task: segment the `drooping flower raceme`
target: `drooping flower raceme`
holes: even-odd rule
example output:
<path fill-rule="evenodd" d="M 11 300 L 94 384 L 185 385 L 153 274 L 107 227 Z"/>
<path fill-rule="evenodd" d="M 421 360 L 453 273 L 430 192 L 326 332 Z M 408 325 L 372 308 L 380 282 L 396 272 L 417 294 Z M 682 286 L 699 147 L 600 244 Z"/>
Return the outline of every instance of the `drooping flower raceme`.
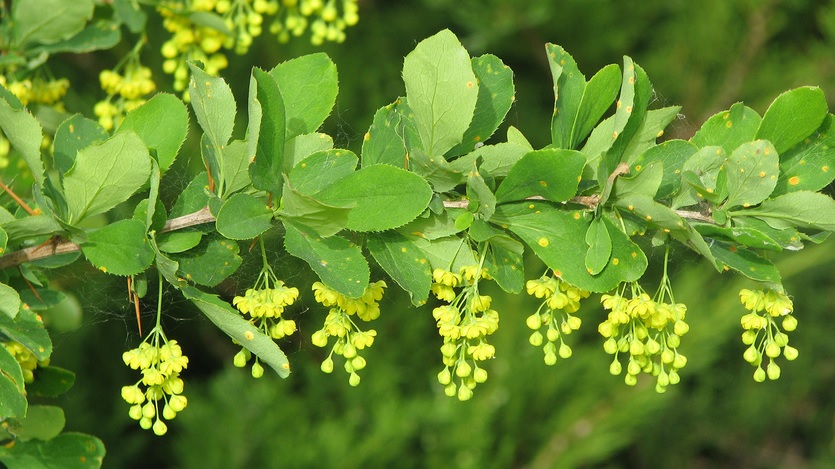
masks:
<path fill-rule="evenodd" d="M 539 279 L 529 280 L 526 284 L 527 294 L 544 299 L 536 312 L 528 317 L 526 321 L 527 326 L 534 331 L 529 338 L 529 342 L 536 347 L 543 346 L 544 356 L 545 364 L 554 365 L 558 358 L 569 358 L 572 354 L 572 350 L 569 345 L 565 343 L 564 337 L 579 329 L 582 323 L 581 319 L 573 314 L 579 310 L 581 299 L 589 297 L 590 293 L 568 283 L 556 276 L 544 276 Z M 546 328 L 544 336 L 541 331 L 542 328 Z M 547 338 L 547 343 L 543 344 Z"/>
<path fill-rule="evenodd" d="M 337 338 L 330 352 L 321 365 L 321 370 L 326 373 L 331 373 L 334 368 L 333 354 L 341 356 L 345 359 L 344 368 L 349 375 L 349 384 L 356 387 L 360 382 L 360 377 L 357 372 L 366 367 L 366 361 L 359 352 L 373 345 L 376 334 L 374 329 L 363 331 L 352 318 L 357 317 L 363 321 L 368 322 L 378 318 L 380 314 L 379 302 L 387 285 L 384 281 L 376 281 L 367 286 L 362 296 L 358 298 L 350 298 L 320 282 L 315 282 L 312 287 L 315 301 L 329 308 L 323 327 L 312 334 L 312 343 L 318 347 L 326 347 L 331 337 Z"/>
<path fill-rule="evenodd" d="M 744 330 L 742 337 L 743 343 L 749 346 L 744 353 L 744 359 L 756 368 L 753 377 L 758 382 L 763 382 L 767 377 L 772 380 L 780 378 L 781 370 L 775 359 L 781 355 L 791 362 L 798 357 L 798 350 L 788 344 L 789 339 L 787 334 L 781 331 L 791 332 L 797 328 L 797 320 L 793 315 L 793 304 L 790 298 L 783 292 L 772 290 L 753 290 L 742 289 L 739 294 L 742 305 L 750 312 L 742 316 L 741 323 Z M 763 370 L 763 361 L 765 357 L 769 358 L 767 366 Z"/>

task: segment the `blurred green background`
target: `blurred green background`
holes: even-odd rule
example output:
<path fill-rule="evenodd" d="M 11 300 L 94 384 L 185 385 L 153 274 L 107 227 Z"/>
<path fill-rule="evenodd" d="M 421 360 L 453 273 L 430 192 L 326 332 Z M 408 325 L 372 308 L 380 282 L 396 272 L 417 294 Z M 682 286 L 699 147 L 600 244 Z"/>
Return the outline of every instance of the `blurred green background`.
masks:
<path fill-rule="evenodd" d="M 121 362 L 121 353 L 140 341 L 122 283 L 78 266 L 62 271 L 58 283 L 75 293 L 85 310 L 80 329 L 55 336 L 55 364 L 78 371 L 76 386 L 60 403 L 67 410 L 68 429 L 97 434 L 107 445 L 106 467 L 259 468 L 546 468 L 595 467 L 628 468 L 779 468 L 835 467 L 835 344 L 831 314 L 835 301 L 835 249 L 828 243 L 776 257 L 801 325 L 790 336 L 801 357 L 784 367 L 780 381 L 757 384 L 751 378 L 753 368 L 743 361 L 737 290 L 754 285 L 732 274 L 719 275 L 683 249 L 675 250 L 672 277 L 677 302 L 686 302 L 691 330 L 680 346 L 689 359 L 680 384 L 659 396 L 651 379 L 630 388 L 611 375 L 596 325 L 605 317 L 596 297 L 586 300 L 580 312 L 584 328 L 570 337 L 575 356 L 547 368 L 541 350 L 528 345 L 525 318 L 537 308 L 534 300 L 495 293 L 494 307 L 501 313 L 501 327 L 494 337 L 498 357 L 487 364 L 490 377 L 466 404 L 446 397 L 435 376 L 441 368 L 440 344 L 429 307 L 414 310 L 392 281 L 375 324 L 379 337 L 369 352 L 360 387 L 351 388 L 340 369 L 328 376 L 318 371 L 323 352 L 310 344 L 310 333 L 319 328 L 326 312 L 312 302 L 311 278 L 297 261 L 274 252 L 273 265 L 281 277 L 302 290 L 302 305 L 294 309 L 302 333 L 283 345 L 295 371 L 287 381 L 268 374 L 258 381 L 232 366 L 233 344 L 172 291 L 166 297 L 165 332 L 182 343 L 191 363 L 183 376 L 189 404 L 162 439 L 138 428 L 119 395 L 120 387 L 137 379 Z M 341 145 L 357 151 L 375 110 L 404 93 L 400 72 L 403 57 L 422 39 L 446 27 L 456 33 L 473 56 L 494 53 L 514 70 L 518 98 L 507 118 L 539 148 L 547 143 L 554 94 L 543 45 L 549 41 L 567 48 L 587 76 L 627 54 L 644 67 L 656 87 L 655 106 L 682 104 L 682 113 L 665 136 L 688 138 L 706 118 L 740 100 L 762 112 L 778 93 L 800 85 L 820 85 L 835 105 L 835 1 L 780 0 L 650 0 L 639 2 L 608 0 L 360 0 L 360 21 L 343 44 L 323 47 L 339 67 L 340 97 L 324 129 Z M 268 69 L 278 62 L 317 50 L 302 40 L 281 46 L 265 34 L 246 57 L 233 57 L 225 75 L 242 103 L 252 65 Z M 101 93 L 91 72 L 112 65 L 123 49 L 93 56 L 67 57 L 66 73 L 75 87 L 67 107 L 89 111 Z M 166 177 L 168 205 L 200 165 L 195 147 L 186 147 L 177 166 Z M 248 287 L 259 266 L 257 256 L 248 256 L 237 280 L 224 283 L 219 291 L 228 298 Z M 164 36 L 158 23 L 150 25 L 152 46 L 142 59 L 159 67 L 158 49 Z M 654 292 L 659 275 L 650 271 L 644 287 Z M 537 277 L 543 268 L 532 261 L 526 267 L 529 278 Z M 142 306 L 149 325 L 156 298 Z M 663 255 L 650 256 L 656 270 Z M 165 90 L 167 76 L 155 76 Z M 268 243 L 281 243 L 277 234 Z"/>

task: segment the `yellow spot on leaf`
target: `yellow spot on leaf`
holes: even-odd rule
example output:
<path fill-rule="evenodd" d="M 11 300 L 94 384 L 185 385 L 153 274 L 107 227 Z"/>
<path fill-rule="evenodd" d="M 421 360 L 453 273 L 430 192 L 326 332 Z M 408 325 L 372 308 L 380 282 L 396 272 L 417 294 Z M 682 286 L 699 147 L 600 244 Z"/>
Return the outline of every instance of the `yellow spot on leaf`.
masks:
<path fill-rule="evenodd" d="M 543 237 L 538 240 L 538 244 L 542 247 L 546 247 L 549 245 L 549 241 L 548 239 Z"/>
<path fill-rule="evenodd" d="M 284 363 L 280 366 L 284 369 L 289 370 L 290 368 L 290 367 L 289 363 Z"/>
<path fill-rule="evenodd" d="M 366 141 L 370 140 L 371 134 L 370 136 L 370 132 L 366 132 L 364 135 L 364 140 Z"/>
<path fill-rule="evenodd" d="M 647 221 L 651 221 L 652 220 L 652 216 L 650 215 L 646 215 L 645 218 Z"/>
<path fill-rule="evenodd" d="M 533 204 L 529 204 L 529 209 L 534 209 L 535 205 Z"/>
<path fill-rule="evenodd" d="M 575 220 L 579 220 L 581 218 L 581 214 L 578 212 L 574 212 L 573 217 Z"/>
<path fill-rule="evenodd" d="M 822 171 L 824 172 L 828 172 L 829 171 L 829 167 L 825 165 L 825 166 L 822 167 Z"/>
<path fill-rule="evenodd" d="M 467 88 L 473 88 L 474 85 L 472 81 L 469 81 L 467 84 Z"/>
<path fill-rule="evenodd" d="M 761 171 L 759 174 L 759 177 L 764 178 L 766 176 L 766 172 L 765 171 Z"/>
<path fill-rule="evenodd" d="M 248 340 L 252 340 L 254 339 L 254 335 L 252 331 L 247 330 L 246 332 L 245 330 L 244 337 Z"/>
<path fill-rule="evenodd" d="M 635 258 L 637 257 L 637 253 L 636 252 L 632 252 L 631 255 L 634 259 Z"/>
<path fill-rule="evenodd" d="M 401 252 L 405 252 L 403 253 L 407 252 L 407 248 L 403 247 L 401 248 Z"/>
<path fill-rule="evenodd" d="M 541 186 L 546 187 L 547 187 L 547 182 L 543 180 L 540 180 L 539 183 Z"/>
<path fill-rule="evenodd" d="M 617 258 L 613 258 L 612 260 L 612 264 L 614 265 L 618 265 L 619 263 L 619 259 Z"/>
<path fill-rule="evenodd" d="M 107 268 L 105 266 L 101 266 L 99 269 L 103 272 L 105 273 L 107 272 Z"/>
<path fill-rule="evenodd" d="M 799 184 L 800 180 L 801 179 L 797 176 L 790 177 L 788 181 L 790 185 L 795 186 Z"/>

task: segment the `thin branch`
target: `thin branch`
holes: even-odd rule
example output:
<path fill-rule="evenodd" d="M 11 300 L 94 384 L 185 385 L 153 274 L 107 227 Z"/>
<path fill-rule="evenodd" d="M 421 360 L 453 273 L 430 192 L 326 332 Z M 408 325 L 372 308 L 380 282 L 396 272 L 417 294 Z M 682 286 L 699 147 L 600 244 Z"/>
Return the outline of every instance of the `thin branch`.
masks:
<path fill-rule="evenodd" d="M 12 197 L 12 199 L 26 211 L 30 215 L 34 216 L 40 214 L 40 211 L 34 210 L 30 207 L 18 196 L 7 186 L 4 183 L 0 182 L 0 188 L 1 188 Z"/>
<path fill-rule="evenodd" d="M 45 258 L 55 255 L 64 254 L 80 251 L 81 247 L 77 244 L 70 241 L 58 238 L 57 240 L 49 245 L 47 249 L 42 246 L 35 246 L 12 252 L 0 257 L 0 270 L 19 265 L 23 263 Z M 169 220 L 165 224 L 160 233 L 174 231 L 197 225 L 214 222 L 215 218 L 210 212 L 207 206 L 196 212 Z"/>

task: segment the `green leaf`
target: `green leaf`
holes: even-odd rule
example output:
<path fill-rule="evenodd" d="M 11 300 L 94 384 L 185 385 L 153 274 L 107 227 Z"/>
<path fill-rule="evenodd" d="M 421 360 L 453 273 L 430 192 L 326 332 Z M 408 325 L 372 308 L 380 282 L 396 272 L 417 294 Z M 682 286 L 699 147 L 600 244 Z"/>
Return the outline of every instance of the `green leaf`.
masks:
<path fill-rule="evenodd" d="M 170 212 L 170 217 L 179 217 L 196 212 L 206 207 L 208 203 L 208 178 L 206 172 L 202 172 L 196 176 L 180 194 Z"/>
<path fill-rule="evenodd" d="M 20 291 L 20 300 L 28 305 L 31 310 L 36 311 L 44 311 L 66 300 L 66 294 L 58 290 L 47 288 L 37 287 L 39 288 L 27 289 Z"/>
<path fill-rule="evenodd" d="M 151 168 L 151 164 L 147 148 L 139 137 L 132 132 L 122 132 L 99 144 L 94 144 L 78 152 L 74 166 L 65 174 L 63 185 L 70 215 L 69 223 L 74 224 L 88 216 L 106 212 L 121 202 L 125 201 L 148 180 Z"/>
<path fill-rule="evenodd" d="M 508 236 L 492 236 L 487 244 L 484 265 L 490 275 L 505 292 L 518 294 L 524 286 L 524 263 L 523 258 L 524 246 Z"/>
<path fill-rule="evenodd" d="M 113 7 L 117 17 L 125 24 L 132 33 L 136 34 L 142 32 L 145 27 L 147 19 L 147 15 L 139 6 L 131 0 L 113 0 Z"/>
<path fill-rule="evenodd" d="M 53 398 L 57 397 L 67 392 L 73 385 L 75 381 L 75 374 L 72 372 L 59 367 L 52 366 L 40 367 L 39 365 L 34 374 L 34 381 L 26 385 L 27 393 L 32 396 L 37 396 Z"/>
<path fill-rule="evenodd" d="M 660 184 L 655 194 L 656 199 L 665 199 L 677 191 L 681 185 L 681 173 L 684 165 L 689 158 L 699 150 L 693 143 L 682 140 L 669 140 L 646 151 L 636 159 L 631 166 L 633 170 L 638 171 L 656 162 L 661 163 L 663 171 Z"/>
<path fill-rule="evenodd" d="M 603 292 L 613 289 L 621 282 L 638 280 L 647 268 L 647 260 L 644 252 L 606 218 L 604 222 L 612 241 L 612 253 L 609 262 L 597 276 L 588 273 L 585 263 L 588 247 L 585 242 L 585 236 L 590 222 L 584 218 L 582 212 L 576 211 L 569 212 L 555 209 L 546 203 L 538 202 L 501 205 L 491 221 L 507 228 L 521 238 L 548 267 L 555 270 L 566 281 L 583 289 L 595 292 Z"/>
<path fill-rule="evenodd" d="M 87 240 L 81 244 L 83 254 L 95 267 L 109 274 L 124 276 L 137 274 L 148 268 L 153 261 L 154 253 L 146 238 L 146 226 L 144 222 L 134 219 L 127 219 L 112 223 L 89 233 Z"/>
<path fill-rule="evenodd" d="M 42 322 L 38 319 L 36 314 L 30 311 L 22 310 L 14 320 L 5 315 L 0 315 L 0 333 L 4 334 L 8 339 L 18 342 L 32 352 L 38 360 L 45 360 L 52 354 L 52 344 L 48 334 Z"/>
<path fill-rule="evenodd" d="M 285 168 L 291 168 L 315 152 L 333 149 L 334 145 L 332 138 L 328 135 L 323 133 L 312 133 L 296 136 L 286 141 L 285 146 L 285 151 L 284 161 Z"/>
<path fill-rule="evenodd" d="M 469 171 L 472 167 L 472 162 L 468 163 L 466 169 L 460 170 L 448 163 L 443 156 L 431 157 L 420 148 L 414 147 L 409 155 L 407 168 L 414 173 L 419 175 L 431 184 L 433 190 L 439 193 L 448 192 L 466 181 L 466 177 L 464 173 Z"/>
<path fill-rule="evenodd" d="M 194 112 L 198 122 L 217 153 L 229 142 L 233 130 L 236 112 L 236 104 L 229 85 L 220 77 L 212 77 L 194 64 L 189 64 L 192 76 L 189 86 L 189 94 Z"/>
<path fill-rule="evenodd" d="M 271 338 L 264 334 L 260 329 L 244 319 L 238 311 L 232 308 L 230 304 L 220 299 L 215 295 L 208 294 L 194 287 L 188 286 L 181 289 L 185 297 L 190 300 L 220 329 L 239 344 L 254 354 L 262 361 L 274 369 L 280 377 L 285 378 L 290 375 L 290 366 L 286 356 Z"/>
<path fill-rule="evenodd" d="M 545 45 L 552 77 L 555 101 L 551 127 L 552 145 L 558 148 L 573 149 L 573 138 L 575 124 L 586 83 L 585 77 L 580 71 L 573 57 L 560 46 L 550 43 Z"/>
<path fill-rule="evenodd" d="M 369 282 L 370 272 L 368 264 L 359 247 L 338 236 L 324 238 L 302 231 L 291 223 L 285 223 L 286 232 L 285 237 L 285 247 L 288 253 L 307 262 L 325 284 L 346 296 L 352 298 L 358 298 L 362 296 Z"/>
<path fill-rule="evenodd" d="M 402 167 L 406 164 L 407 156 L 403 138 L 399 130 L 403 116 L 397 107 L 398 101 L 377 110 L 373 118 L 372 124 L 364 137 L 361 154 L 363 167 L 378 164 L 389 164 L 393 166 Z"/>
<path fill-rule="evenodd" d="M 247 155 L 247 145 L 245 141 L 235 140 L 222 150 L 223 156 L 223 163 L 224 197 L 241 190 L 248 186 L 251 182 L 248 169 L 250 165 L 250 161 Z"/>
<path fill-rule="evenodd" d="M 533 196 L 540 196 L 550 201 L 563 202 L 575 195 L 585 163 L 585 157 L 579 151 L 560 149 L 544 149 L 530 152 L 519 160 L 510 170 L 507 176 L 495 192 L 498 203 L 503 203 L 521 200 Z"/>
<path fill-rule="evenodd" d="M 218 235 L 210 235 L 205 237 L 197 247 L 189 251 L 170 256 L 172 260 L 177 262 L 180 276 L 197 284 L 209 287 L 213 287 L 234 273 L 243 262 L 239 254 L 239 246 L 235 241 L 222 238 Z M 157 262 L 159 265 L 159 258 L 157 254 Z"/>
<path fill-rule="evenodd" d="M 8 239 L 8 235 L 6 231 L 2 228 L 0 228 L 0 254 L 6 253 L 5 252 L 7 247 Z M 0 222 L 0 225 L 2 225 L 2 222 Z"/>
<path fill-rule="evenodd" d="M 257 68 L 253 68 L 250 84 L 249 101 L 249 123 L 247 133 L 247 154 L 254 159 L 249 168 L 249 174 L 255 188 L 273 193 L 276 198 L 280 197 L 284 181 L 282 174 L 286 170 L 284 160 L 286 124 L 284 102 L 277 83 L 271 75 Z"/>
<path fill-rule="evenodd" d="M 717 261 L 753 280 L 780 284 L 781 280 L 779 271 L 771 262 L 755 253 L 741 246 L 715 241 L 710 248 Z"/>
<path fill-rule="evenodd" d="M 669 231 L 685 230 L 685 221 L 673 210 L 664 205 L 658 203 L 650 196 L 637 194 L 621 198 L 617 201 L 615 205 L 638 217 L 645 224 L 665 229 Z"/>
<path fill-rule="evenodd" d="M 17 315 L 20 309 L 21 304 L 21 300 L 19 295 L 15 289 L 3 283 L 0 283 L 0 311 L 13 320 Z"/>
<path fill-rule="evenodd" d="M 451 155 L 458 155 L 468 153 L 474 149 L 477 144 L 487 141 L 493 134 L 502 122 L 513 103 L 515 98 L 514 94 L 513 73 L 498 57 L 488 54 L 471 59 L 472 69 L 476 77 L 479 86 L 475 108 L 472 120 L 463 137 L 462 142 L 446 152 Z"/>
<path fill-rule="evenodd" d="M 53 146 L 54 150 L 54 166 L 62 176 L 69 170 L 75 162 L 78 151 L 89 146 L 103 142 L 109 137 L 109 133 L 96 121 L 87 118 L 79 114 L 75 114 L 60 124 L 55 133 Z"/>
<path fill-rule="evenodd" d="M 273 217 L 273 213 L 265 203 L 253 196 L 243 193 L 238 193 L 229 198 L 222 206 L 217 216 L 216 225 L 217 232 L 227 238 L 241 240 L 254 238 L 271 228 L 271 221 Z"/>
<path fill-rule="evenodd" d="M 779 242 L 759 230 L 750 227 L 742 226 L 725 227 L 709 224 L 698 224 L 694 226 L 700 234 L 714 238 L 718 236 L 725 238 L 726 242 L 738 243 L 754 249 L 763 249 L 775 251 L 782 251 L 783 248 Z"/>
<path fill-rule="evenodd" d="M 762 219 L 774 228 L 781 229 L 794 226 L 827 231 L 835 231 L 835 200 L 824 194 L 808 191 L 796 191 L 763 201 L 760 206 L 741 211 L 731 212 L 731 216 L 755 216 Z"/>
<path fill-rule="evenodd" d="M 758 204 L 767 198 L 773 191 L 776 186 L 779 172 L 779 156 L 770 141 L 758 140 L 740 145 L 728 159 L 725 165 L 727 177 L 726 184 L 728 195 L 728 199 L 724 206 L 730 208 L 740 205 L 746 207 Z"/>
<path fill-rule="evenodd" d="M 174 161 L 188 133 L 188 112 L 186 106 L 177 98 L 171 94 L 159 93 L 145 103 L 127 114 L 118 131 L 132 130 L 141 138 L 149 150 L 153 150 L 163 175 Z"/>
<path fill-rule="evenodd" d="M 524 136 L 517 128 L 512 125 L 508 127 L 507 134 L 507 143 L 509 143 L 523 147 L 530 151 L 534 149 L 527 139 Z"/>
<path fill-rule="evenodd" d="M 474 169 L 469 172 L 466 188 L 467 196 L 473 204 L 477 207 L 475 213 L 477 213 L 482 220 L 489 220 L 495 210 L 497 204 L 495 196 L 487 184 L 479 171 Z"/>
<path fill-rule="evenodd" d="M 164 233 L 159 236 L 158 247 L 160 251 L 168 253 L 178 253 L 186 251 L 198 245 L 203 237 L 203 233 L 199 231 L 191 231 L 179 230 L 172 232 Z"/>
<path fill-rule="evenodd" d="M 762 119 L 757 112 L 741 103 L 735 103 L 729 110 L 718 113 L 710 117 L 695 134 L 690 141 L 699 147 L 714 146 L 722 146 L 727 154 L 731 154 L 740 144 L 754 140 Z"/>
<path fill-rule="evenodd" d="M 85 28 L 73 36 L 65 40 L 36 47 L 31 50 L 35 53 L 45 53 L 49 54 L 62 53 L 74 53 L 79 54 L 113 48 L 121 41 L 121 33 L 118 22 L 107 20 L 99 20 Z"/>
<path fill-rule="evenodd" d="M 23 379 L 21 369 L 18 363 L 4 347 L 0 347 L 0 367 L 0 419 L 5 420 L 9 418 L 22 417 L 26 414 L 28 404 L 26 398 L 26 391 L 24 390 Z M 5 444 L 0 448 L 1 455 Z"/>
<path fill-rule="evenodd" d="M 617 167 L 619 163 L 628 159 L 628 154 L 634 138 L 641 138 L 640 134 L 647 116 L 647 108 L 653 93 L 653 88 L 645 71 L 628 57 L 624 57 L 624 70 L 620 96 L 613 119 L 613 131 L 607 137 L 613 141 L 610 147 L 604 147 L 605 152 L 598 170 L 598 180 L 601 181 Z M 599 169 L 603 169 L 602 175 Z M 656 135 L 648 138 L 658 137 Z M 663 117 L 663 112 L 659 115 Z"/>
<path fill-rule="evenodd" d="M 22 46 L 28 43 L 50 44 L 71 37 L 83 29 L 87 21 L 92 17 L 94 5 L 92 0 L 67 1 L 63 0 L 17 0 L 12 5 L 11 19 L 13 27 L 14 43 L 18 46 Z"/>
<path fill-rule="evenodd" d="M 389 231 L 381 233 L 373 233 L 368 236 L 367 243 L 368 250 L 377 262 L 396 283 L 409 293 L 412 304 L 418 306 L 425 303 L 432 283 L 430 266 L 422 251 L 407 237 L 394 231 Z"/>
<path fill-rule="evenodd" d="M 532 148 L 514 143 L 506 142 L 492 145 L 485 145 L 476 149 L 472 152 L 453 161 L 448 166 L 455 171 L 463 173 L 468 172 L 474 163 L 481 160 L 480 169 L 485 171 L 495 178 L 505 177 L 513 166 L 524 156 L 532 151 Z"/>
<path fill-rule="evenodd" d="M 16 436 L 16 441 L 28 441 L 34 439 L 46 441 L 51 439 L 60 434 L 66 424 L 66 420 L 62 409 L 56 406 L 36 405 L 30 406 L 25 417 L 16 421 L 9 426 L 8 431 Z"/>
<path fill-rule="evenodd" d="M 449 236 L 447 237 L 430 240 L 419 238 L 414 240 L 415 245 L 421 250 L 433 269 L 438 268 L 457 273 L 462 267 L 477 265 L 477 261 L 474 253 L 465 240 L 457 236 Z"/>
<path fill-rule="evenodd" d="M 5 418 L 10 416 L 23 415 L 26 407 L 25 392 L 26 386 L 20 364 L 6 347 L 0 347 L 0 381 L 6 381 L 0 385 L 0 393 L 13 390 L 13 394 L 18 394 L 24 397 L 23 402 L 23 411 L 12 415 L 8 413 L 10 408 L 20 404 L 18 397 L 12 397 L 11 402 L 15 405 L 4 407 L 3 403 L 5 399 L 0 400 L 0 418 Z"/>
<path fill-rule="evenodd" d="M 316 53 L 285 61 L 269 72 L 275 78 L 281 92 L 286 116 L 286 135 L 288 139 L 299 135 L 313 133 L 319 128 L 330 113 L 335 102 L 338 91 L 338 78 L 336 64 L 324 53 Z"/>
<path fill-rule="evenodd" d="M 455 213 L 452 209 L 446 209 L 437 214 L 429 211 L 419 217 L 411 222 L 397 229 L 401 233 L 408 236 L 413 236 L 428 239 L 430 240 L 453 235 L 461 231 L 455 225 L 455 220 L 453 217 Z"/>
<path fill-rule="evenodd" d="M 17 442 L 13 445 L 0 446 L 0 459 L 8 469 L 92 469 L 101 467 L 105 452 L 105 447 L 99 439 L 93 436 L 77 433 L 63 433 L 47 441 L 34 440 Z"/>
<path fill-rule="evenodd" d="M 314 195 L 333 184 L 340 179 L 353 173 L 359 160 L 354 153 L 348 150 L 340 149 L 333 149 L 314 153 L 297 164 L 288 175 L 289 182 L 299 192 L 309 195 Z"/>
<path fill-rule="evenodd" d="M 631 164 L 642 154 L 646 151 L 656 146 L 656 142 L 663 134 L 665 129 L 676 117 L 681 108 L 680 106 L 671 106 L 647 111 L 643 121 L 626 147 L 623 153 L 623 161 Z"/>
<path fill-rule="evenodd" d="M 283 207 L 279 214 L 283 221 L 289 221 L 306 227 L 316 232 L 319 236 L 328 237 L 336 234 L 347 226 L 349 213 L 351 209 L 347 207 L 340 207 L 326 204 L 310 196 L 305 195 L 290 187 L 286 187 L 283 192 Z"/>
<path fill-rule="evenodd" d="M 592 275 L 597 275 L 605 268 L 611 258 L 612 250 L 612 241 L 608 230 L 602 218 L 595 218 L 589 225 L 585 235 L 585 241 L 588 247 L 585 258 L 585 263 L 588 273 Z"/>
<path fill-rule="evenodd" d="M 31 238 L 46 235 L 51 235 L 63 231 L 61 226 L 55 220 L 50 217 L 44 216 L 29 216 L 2 224 L 2 229 L 8 234 L 8 242 L 13 244 L 26 238 Z"/>
<path fill-rule="evenodd" d="M 780 155 L 802 141 L 820 127 L 821 124 L 828 113 L 828 107 L 823 91 L 818 87 L 801 87 L 783 93 L 775 99 L 764 115 L 756 134 L 755 138 L 769 140 Z"/>
<path fill-rule="evenodd" d="M 423 149 L 429 157 L 441 156 L 460 143 L 473 118 L 478 96 L 479 85 L 472 69 L 469 55 L 452 32 L 448 30 L 444 30 L 419 43 L 413 51 L 406 56 L 402 73 L 405 84 L 408 105 L 414 114 L 414 120 Z"/>
<path fill-rule="evenodd" d="M 696 195 L 693 184 L 689 183 L 686 175 L 690 174 L 699 182 L 699 186 L 703 187 L 710 193 L 717 195 L 726 189 L 718 186 L 720 173 L 726 160 L 726 155 L 723 148 L 718 146 L 708 146 L 700 149 L 685 161 L 681 171 L 682 181 L 681 191 L 674 197 L 672 205 L 673 209 L 697 204 L 699 200 Z"/>
<path fill-rule="evenodd" d="M 388 165 L 382 164 L 364 168 L 336 181 L 333 185 L 317 194 L 317 198 L 327 204 L 338 206 L 352 206 L 348 219 L 347 228 L 356 231 L 380 231 L 401 226 L 417 217 L 428 205 L 432 195 L 432 190 L 423 178 L 413 173 Z"/>
<path fill-rule="evenodd" d="M 831 183 L 835 178 L 835 131 L 833 131 L 833 116 L 829 115 L 818 130 L 803 142 L 795 146 L 780 156 L 781 173 L 772 196 L 800 190 L 818 191 Z"/>
<path fill-rule="evenodd" d="M 19 151 L 34 177 L 35 182 L 42 182 L 44 175 L 44 166 L 42 161 L 40 148 L 42 140 L 42 129 L 40 123 L 27 110 L 16 108 L 15 103 L 4 99 L 0 99 L 0 128 L 13 147 Z M 15 2 L 16 6 L 22 2 Z"/>

